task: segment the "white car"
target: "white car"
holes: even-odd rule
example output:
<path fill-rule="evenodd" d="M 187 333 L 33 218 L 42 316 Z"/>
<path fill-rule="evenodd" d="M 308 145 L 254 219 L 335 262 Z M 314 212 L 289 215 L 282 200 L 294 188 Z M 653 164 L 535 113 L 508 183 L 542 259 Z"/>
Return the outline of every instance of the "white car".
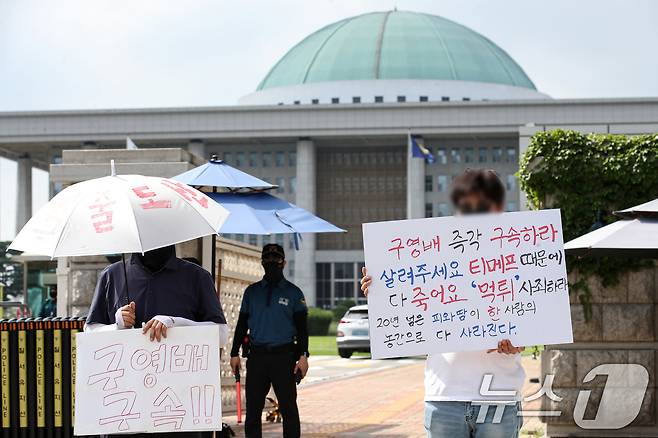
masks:
<path fill-rule="evenodd" d="M 350 308 L 341 319 L 337 327 L 336 338 L 339 356 L 343 358 L 350 358 L 354 352 L 370 352 L 369 324 L 368 315 L 368 305 L 359 305 Z"/>

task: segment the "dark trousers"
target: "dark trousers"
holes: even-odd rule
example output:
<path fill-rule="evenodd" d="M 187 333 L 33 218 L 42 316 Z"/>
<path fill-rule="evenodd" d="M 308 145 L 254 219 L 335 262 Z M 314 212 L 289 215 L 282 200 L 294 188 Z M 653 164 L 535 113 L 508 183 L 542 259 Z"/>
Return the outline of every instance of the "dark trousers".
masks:
<path fill-rule="evenodd" d="M 283 420 L 283 438 L 300 438 L 300 422 L 298 409 L 296 401 L 297 396 L 294 369 L 296 362 L 293 352 L 257 352 L 251 351 L 247 360 L 246 393 L 246 403 L 247 407 L 245 423 L 245 434 L 247 438 L 261 438 L 262 434 L 261 420 L 266 396 L 272 386 L 276 395 Z"/>

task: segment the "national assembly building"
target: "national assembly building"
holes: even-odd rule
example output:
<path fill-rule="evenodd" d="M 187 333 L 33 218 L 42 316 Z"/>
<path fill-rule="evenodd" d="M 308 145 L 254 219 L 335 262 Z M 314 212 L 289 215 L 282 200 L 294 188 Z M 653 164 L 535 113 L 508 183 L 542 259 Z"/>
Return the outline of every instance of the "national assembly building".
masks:
<path fill-rule="evenodd" d="M 215 155 L 229 164 L 278 186 L 275 193 L 348 231 L 344 233 L 305 235 L 297 252 L 289 235 L 225 235 L 254 246 L 277 241 L 285 246 L 288 256 L 287 274 L 304 292 L 310 305 L 329 308 L 342 300 L 364 301 L 357 286 L 364 261 L 361 226 L 365 222 L 453 215 L 448 193 L 453 177 L 471 166 L 496 169 L 507 188 L 506 210 L 515 211 L 526 207 L 515 176 L 521 156 L 535 132 L 559 128 L 598 133 L 641 134 L 658 132 L 658 98 L 608 99 L 554 99 L 538 90 L 520 66 L 500 47 L 481 34 L 443 17 L 399 10 L 363 14 L 332 23 L 304 38 L 278 61 L 255 88 L 232 107 L 125 109 L 0 113 L 0 156 L 18 161 L 18 229 L 31 217 L 31 168 L 49 169 L 51 164 L 61 162 L 62 150 L 124 148 L 127 135 L 141 148 L 182 148 L 205 159 Z M 420 137 L 435 158 L 434 163 L 408 156 L 408 135 Z M 51 197 L 58 189 L 57 181 L 51 182 Z"/>

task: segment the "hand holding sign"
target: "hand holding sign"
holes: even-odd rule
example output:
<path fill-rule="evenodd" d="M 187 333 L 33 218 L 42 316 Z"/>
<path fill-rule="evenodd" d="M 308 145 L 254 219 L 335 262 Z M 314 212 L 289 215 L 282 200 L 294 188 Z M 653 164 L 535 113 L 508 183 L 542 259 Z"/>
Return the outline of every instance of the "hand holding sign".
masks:
<path fill-rule="evenodd" d="M 368 296 L 370 321 L 371 349 L 375 358 L 403 356 L 452 351 L 485 350 L 514 354 L 522 349 L 514 346 L 572 342 L 570 311 L 559 210 L 411 220 L 364 224 L 364 242 L 366 263 L 372 278 L 364 268 L 361 288 Z"/>

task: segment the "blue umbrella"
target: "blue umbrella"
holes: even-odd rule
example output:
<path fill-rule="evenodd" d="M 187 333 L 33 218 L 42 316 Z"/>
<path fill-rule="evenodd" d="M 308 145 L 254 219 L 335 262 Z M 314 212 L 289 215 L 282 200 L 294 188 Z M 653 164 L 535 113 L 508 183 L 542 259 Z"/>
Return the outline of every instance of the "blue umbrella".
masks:
<path fill-rule="evenodd" d="M 229 217 L 219 230 L 220 233 L 252 234 L 258 234 L 262 235 L 292 233 L 296 235 L 303 233 L 339 232 L 345 231 L 301 208 L 282 199 L 263 192 L 255 192 L 253 193 L 207 193 L 211 198 L 219 203 L 230 212 Z"/>
<path fill-rule="evenodd" d="M 227 164 L 215 155 L 213 155 L 208 163 L 185 172 L 174 177 L 172 179 L 182 182 L 191 186 L 221 187 L 233 190 L 244 188 L 258 190 L 265 190 L 278 187 L 239 170 Z"/>

